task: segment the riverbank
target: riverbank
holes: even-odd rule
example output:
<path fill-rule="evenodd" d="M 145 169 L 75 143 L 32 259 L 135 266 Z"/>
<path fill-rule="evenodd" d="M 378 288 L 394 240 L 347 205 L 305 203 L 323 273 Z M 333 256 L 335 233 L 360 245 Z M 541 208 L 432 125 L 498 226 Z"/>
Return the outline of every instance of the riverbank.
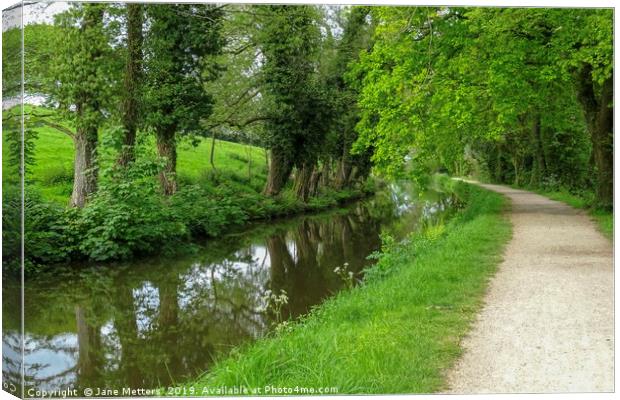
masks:
<path fill-rule="evenodd" d="M 69 209 L 43 199 L 35 192 L 26 192 L 26 212 L 24 245 L 27 250 L 26 273 L 40 271 L 56 264 L 93 261 L 108 262 L 160 255 L 171 256 L 194 251 L 206 240 L 220 236 L 256 222 L 322 211 L 338 207 L 373 194 L 375 190 L 374 183 L 369 182 L 361 188 L 335 189 L 325 189 L 307 202 L 301 202 L 289 189 L 277 197 L 268 197 L 258 193 L 239 192 L 225 187 L 210 189 L 195 185 L 184 187 L 169 199 L 161 197 L 154 187 L 155 182 L 152 178 L 105 185 L 84 209 Z M 3 230 L 3 246 L 5 265 L 16 272 L 19 268 L 19 235 L 12 235 L 20 230 L 18 225 Z M 19 221 L 19 191 L 4 190 L 5 215 L 15 215 L 14 221 Z"/>
<path fill-rule="evenodd" d="M 250 392 L 267 387 L 282 388 L 280 394 L 303 394 L 298 391 L 331 388 L 329 393 L 429 393 L 441 389 L 444 384 L 443 371 L 452 364 L 460 352 L 459 343 L 480 307 L 487 282 L 500 260 L 502 248 L 510 236 L 510 224 L 502 215 L 506 202 L 500 195 L 460 182 L 446 182 L 467 205 L 446 224 L 429 227 L 424 233 L 401 245 L 386 245 L 378 263 L 372 267 L 364 284 L 330 298 L 301 320 L 287 324 L 276 334 L 233 352 L 232 356 L 220 361 L 205 375 L 169 394 L 210 395 L 215 387 L 243 387 Z"/>

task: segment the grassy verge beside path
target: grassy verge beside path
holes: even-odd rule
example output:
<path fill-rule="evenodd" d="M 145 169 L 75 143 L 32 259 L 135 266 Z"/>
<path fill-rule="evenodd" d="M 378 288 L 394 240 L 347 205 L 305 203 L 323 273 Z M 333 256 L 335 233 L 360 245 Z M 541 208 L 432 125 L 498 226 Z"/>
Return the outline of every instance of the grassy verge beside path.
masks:
<path fill-rule="evenodd" d="M 510 237 L 511 229 L 508 220 L 501 214 L 506 204 L 500 195 L 460 182 L 448 183 L 467 204 L 446 226 L 434 226 L 408 243 L 389 247 L 369 273 L 370 278 L 362 285 L 332 297 L 302 320 L 289 325 L 278 334 L 260 340 L 241 349 L 215 365 L 209 373 L 180 388 L 179 394 L 209 395 L 222 393 L 209 392 L 209 388 L 242 386 L 249 390 L 260 389 L 265 395 L 265 387 L 284 388 L 279 394 L 298 395 L 302 389 L 337 388 L 337 393 L 428 393 L 440 390 L 444 384 L 443 372 L 450 367 L 460 352 L 459 341 L 466 333 L 479 308 L 489 279 L 500 261 L 502 250 Z"/>

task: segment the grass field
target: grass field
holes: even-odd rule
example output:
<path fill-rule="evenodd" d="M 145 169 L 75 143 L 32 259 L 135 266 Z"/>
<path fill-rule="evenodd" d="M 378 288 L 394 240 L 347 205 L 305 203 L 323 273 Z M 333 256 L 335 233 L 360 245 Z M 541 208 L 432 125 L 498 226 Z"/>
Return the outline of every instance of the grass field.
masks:
<path fill-rule="evenodd" d="M 335 388 L 338 394 L 353 393 L 428 393 L 440 390 L 444 384 L 443 372 L 451 365 L 460 353 L 459 341 L 466 333 L 478 310 L 489 279 L 501 259 L 501 252 L 510 237 L 510 223 L 501 215 L 506 203 L 502 196 L 459 182 L 456 189 L 468 194 L 467 206 L 445 226 L 436 227 L 408 245 L 389 249 L 377 265 L 388 274 L 350 290 L 344 291 L 329 299 L 305 318 L 273 336 L 259 340 L 218 363 L 205 375 L 179 388 L 175 394 L 216 395 L 218 388 L 240 386 L 249 391 L 261 390 L 260 394 L 308 394 L 299 390 Z M 286 388 L 285 391 L 267 393 L 264 388 Z"/>
<path fill-rule="evenodd" d="M 73 141 L 69 136 L 52 128 L 40 127 L 35 129 L 38 137 L 35 141 L 34 164 L 31 168 L 31 184 L 42 193 L 44 197 L 62 204 L 67 204 L 71 195 L 73 176 Z M 237 143 L 216 140 L 214 162 L 220 177 L 232 184 L 243 185 L 244 189 L 261 190 L 266 178 L 266 161 L 264 149 Z M 211 143 L 210 138 L 201 138 L 196 147 L 188 140 L 181 140 L 178 145 L 178 162 L 177 167 L 178 179 L 182 182 L 186 182 L 210 184 L 213 170 L 209 162 Z M 115 161 L 116 153 L 110 146 L 100 146 L 100 157 L 103 168 Z M 9 149 L 3 134 L 3 169 L 10 164 Z M 151 150 L 154 157 L 155 144 L 152 137 L 144 137 L 142 147 Z M 109 132 L 103 130 L 100 134 L 100 142 L 105 143 L 111 140 Z"/>

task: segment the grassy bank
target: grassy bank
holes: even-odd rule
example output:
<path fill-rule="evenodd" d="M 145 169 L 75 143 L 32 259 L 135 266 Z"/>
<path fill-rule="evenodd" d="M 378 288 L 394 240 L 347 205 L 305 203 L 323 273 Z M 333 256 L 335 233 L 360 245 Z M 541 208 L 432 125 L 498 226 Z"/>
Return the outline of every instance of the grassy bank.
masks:
<path fill-rule="evenodd" d="M 470 185 L 455 182 L 449 184 L 467 204 L 447 225 L 434 226 L 404 244 L 387 246 L 376 265 L 370 270 L 364 284 L 332 297 L 300 321 L 290 323 L 277 334 L 249 345 L 216 364 L 209 373 L 182 387 L 175 394 L 215 395 L 218 387 L 242 386 L 250 390 L 257 388 L 265 395 L 264 387 L 287 388 L 284 392 L 270 394 L 302 394 L 304 389 L 336 388 L 337 393 L 426 393 L 440 390 L 444 384 L 443 374 L 460 353 L 459 342 L 468 329 L 480 305 L 487 282 L 500 260 L 502 249 L 510 236 L 510 224 L 501 214 L 506 204 L 501 196 Z"/>

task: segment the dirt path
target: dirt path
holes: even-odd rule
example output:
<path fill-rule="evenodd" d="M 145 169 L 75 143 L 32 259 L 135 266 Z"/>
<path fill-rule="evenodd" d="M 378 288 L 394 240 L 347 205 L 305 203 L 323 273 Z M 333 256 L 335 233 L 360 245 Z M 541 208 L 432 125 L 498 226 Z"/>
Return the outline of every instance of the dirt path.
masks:
<path fill-rule="evenodd" d="M 513 237 L 506 249 L 504 259 L 490 285 L 485 298 L 485 305 L 467 338 L 463 342 L 464 354 L 448 375 L 449 393 L 468 393 L 605 392 L 613 391 L 614 304 L 612 246 L 583 212 L 533 193 L 495 185 L 480 185 L 508 196 L 512 203 L 510 218 L 514 228 Z"/>

